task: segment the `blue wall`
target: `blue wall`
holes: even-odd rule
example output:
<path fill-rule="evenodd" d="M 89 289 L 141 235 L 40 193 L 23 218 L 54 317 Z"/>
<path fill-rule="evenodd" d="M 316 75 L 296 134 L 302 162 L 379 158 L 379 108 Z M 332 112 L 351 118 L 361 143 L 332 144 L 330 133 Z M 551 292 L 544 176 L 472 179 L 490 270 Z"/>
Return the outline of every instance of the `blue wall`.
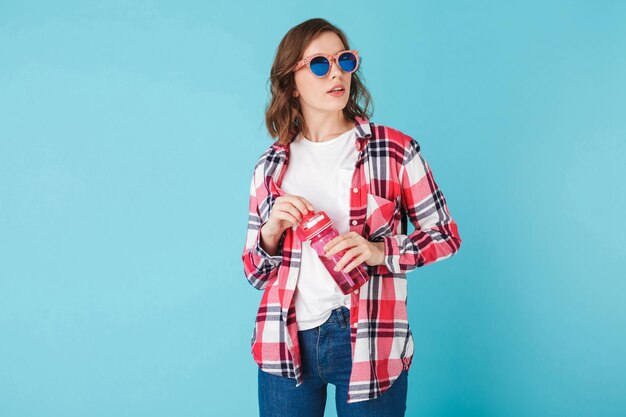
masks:
<path fill-rule="evenodd" d="M 54 3 L 7 1 L 0 3 L 0 416 L 256 416 L 256 366 L 248 349 L 260 294 L 245 281 L 241 260 L 247 220 L 248 190 L 254 162 L 271 141 L 263 127 L 269 69 L 278 43 L 289 28 L 311 17 L 324 17 L 343 28 L 364 58 L 361 71 L 374 98 L 374 121 L 399 129 L 417 139 L 447 200 L 464 242 L 455 257 L 409 273 L 409 313 L 416 346 L 410 379 L 407 416 L 626 416 L 626 345 L 624 188 L 626 151 L 626 4 L 620 1 L 434 2 L 358 2 L 276 3 L 270 8 L 260 2 L 215 4 L 146 1 Z M 326 415 L 336 415 L 330 395 Z"/>

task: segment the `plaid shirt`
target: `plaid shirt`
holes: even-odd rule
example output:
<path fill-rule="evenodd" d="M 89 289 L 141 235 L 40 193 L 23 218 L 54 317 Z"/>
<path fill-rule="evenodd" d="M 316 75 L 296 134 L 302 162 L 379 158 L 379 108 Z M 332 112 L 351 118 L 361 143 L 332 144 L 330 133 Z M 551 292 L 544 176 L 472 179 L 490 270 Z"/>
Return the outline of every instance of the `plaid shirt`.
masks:
<path fill-rule="evenodd" d="M 359 153 L 353 176 L 350 197 L 350 229 L 371 241 L 384 242 L 384 265 L 364 265 L 371 278 L 359 290 L 352 293 L 350 312 L 352 364 L 347 403 L 377 398 L 387 390 L 403 370 L 410 368 L 414 346 L 406 309 L 407 291 L 406 274 L 414 269 L 453 256 L 459 249 L 461 242 L 457 227 L 448 210 L 445 198 L 435 182 L 432 172 L 420 152 L 420 145 L 410 137 L 395 129 L 374 123 L 365 118 L 356 117 L 357 132 L 356 148 Z M 261 156 L 255 166 L 250 188 L 249 216 L 246 239 L 242 257 L 245 275 L 250 284 L 263 292 L 251 341 L 252 357 L 264 372 L 296 379 L 296 387 L 303 383 L 294 298 L 301 257 L 301 242 L 292 228 L 287 228 L 280 238 L 278 255 L 270 256 L 260 245 L 260 228 L 267 221 L 275 199 L 285 193 L 279 188 L 289 161 L 289 146 L 273 143 Z M 407 236 L 402 220 L 405 212 L 416 229 Z"/>

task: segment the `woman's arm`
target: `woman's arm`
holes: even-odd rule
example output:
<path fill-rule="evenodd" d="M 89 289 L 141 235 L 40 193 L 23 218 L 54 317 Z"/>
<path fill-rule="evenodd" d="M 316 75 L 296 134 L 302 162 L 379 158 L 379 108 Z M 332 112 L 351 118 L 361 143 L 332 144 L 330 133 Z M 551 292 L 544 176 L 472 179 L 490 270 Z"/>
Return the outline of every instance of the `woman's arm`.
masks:
<path fill-rule="evenodd" d="M 402 196 L 402 203 L 407 213 L 409 219 L 415 228 L 414 232 L 408 235 L 400 234 L 389 236 L 383 236 L 384 248 L 384 263 L 391 273 L 407 273 L 416 268 L 447 258 L 458 252 L 461 242 L 456 222 L 451 217 L 443 194 L 438 187 L 428 164 L 421 154 L 418 142 L 411 138 L 409 145 L 405 152 L 404 159 L 399 172 Z"/>
<path fill-rule="evenodd" d="M 274 256 L 278 255 L 279 243 L 281 235 L 277 235 L 268 233 L 265 229 L 265 225 L 261 227 L 260 235 L 261 233 L 260 242 L 261 247 L 270 255 Z"/>
<path fill-rule="evenodd" d="M 283 235 L 277 236 L 262 233 L 261 230 L 268 218 L 262 219 L 259 208 L 259 201 L 263 201 L 267 194 L 262 177 L 264 175 L 262 171 L 263 165 L 257 164 L 250 186 L 249 215 L 245 245 L 242 255 L 245 276 L 251 285 L 257 289 L 262 290 L 267 286 L 268 282 L 275 278 L 282 260 L 281 248 Z"/>

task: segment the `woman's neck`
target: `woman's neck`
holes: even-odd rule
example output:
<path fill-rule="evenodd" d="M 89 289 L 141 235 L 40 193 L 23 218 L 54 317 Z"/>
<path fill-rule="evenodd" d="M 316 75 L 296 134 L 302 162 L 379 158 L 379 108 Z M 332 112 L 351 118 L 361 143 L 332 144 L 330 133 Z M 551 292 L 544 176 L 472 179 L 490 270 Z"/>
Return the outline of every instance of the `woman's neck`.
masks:
<path fill-rule="evenodd" d="M 340 124 L 327 122 L 321 125 L 317 124 L 312 125 L 307 123 L 307 131 L 303 132 L 304 137 L 305 137 L 312 142 L 323 142 L 339 136 L 349 130 L 353 127 L 353 123 L 342 116 L 342 120 Z"/>

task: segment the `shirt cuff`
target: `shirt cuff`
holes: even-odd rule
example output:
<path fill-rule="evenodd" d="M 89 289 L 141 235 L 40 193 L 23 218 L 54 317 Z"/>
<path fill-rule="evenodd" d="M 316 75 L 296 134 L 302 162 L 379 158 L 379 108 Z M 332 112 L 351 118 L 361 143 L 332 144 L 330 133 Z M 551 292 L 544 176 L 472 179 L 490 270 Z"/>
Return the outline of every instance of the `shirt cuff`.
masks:
<path fill-rule="evenodd" d="M 283 242 L 286 234 L 281 235 L 278 246 L 278 255 L 271 255 L 266 252 L 262 247 L 260 243 L 261 237 L 260 228 L 259 230 L 254 247 L 255 253 L 261 258 L 267 262 L 271 265 L 276 266 L 282 262 L 282 252 Z"/>
<path fill-rule="evenodd" d="M 382 240 L 384 243 L 384 264 L 391 273 L 401 273 L 400 263 L 399 265 L 400 254 L 398 242 L 395 236 L 382 236 Z"/>

